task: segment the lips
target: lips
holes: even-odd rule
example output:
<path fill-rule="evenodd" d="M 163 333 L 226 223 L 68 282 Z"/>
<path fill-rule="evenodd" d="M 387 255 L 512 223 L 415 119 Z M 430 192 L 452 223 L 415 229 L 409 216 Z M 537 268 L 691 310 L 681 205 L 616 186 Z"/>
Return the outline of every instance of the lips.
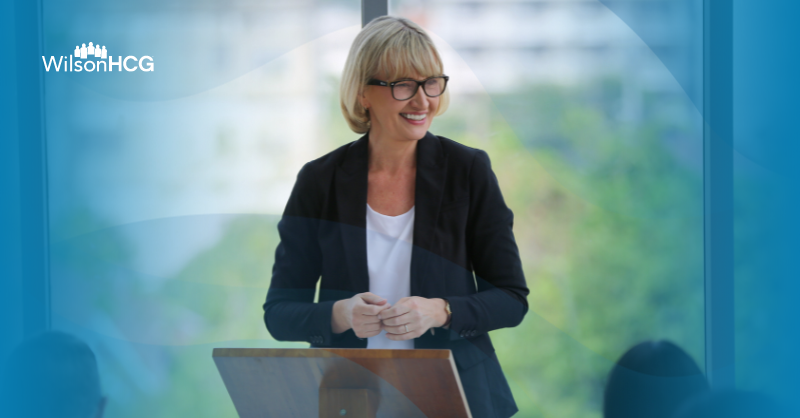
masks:
<path fill-rule="evenodd" d="M 412 125 L 419 126 L 423 126 L 427 124 L 427 111 L 422 113 L 400 113 L 401 117 L 408 123 Z"/>
<path fill-rule="evenodd" d="M 423 119 L 419 120 L 413 119 L 411 118 L 416 116 L 414 114 L 410 114 L 411 117 L 408 117 L 409 114 L 401 114 L 401 115 L 406 122 L 412 125 L 421 126 L 425 125 L 427 122 L 427 115 L 421 115 Z"/>
<path fill-rule="evenodd" d="M 426 113 L 401 113 L 400 115 L 407 119 L 417 121 L 422 121 L 426 119 L 427 115 Z"/>

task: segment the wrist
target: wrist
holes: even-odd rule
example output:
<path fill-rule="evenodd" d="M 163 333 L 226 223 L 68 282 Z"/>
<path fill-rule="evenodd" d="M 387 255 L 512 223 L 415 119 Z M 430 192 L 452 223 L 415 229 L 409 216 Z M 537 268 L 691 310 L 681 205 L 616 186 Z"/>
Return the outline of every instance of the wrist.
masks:
<path fill-rule="evenodd" d="M 347 323 L 346 316 L 344 310 L 346 304 L 346 300 L 339 300 L 334 303 L 332 311 L 331 324 L 333 334 L 339 334 L 344 332 L 351 328 Z"/>
<path fill-rule="evenodd" d="M 451 313 L 449 307 L 449 302 L 445 299 L 440 299 L 441 303 L 441 308 L 439 311 L 442 316 L 441 327 L 449 327 L 451 320 Z"/>

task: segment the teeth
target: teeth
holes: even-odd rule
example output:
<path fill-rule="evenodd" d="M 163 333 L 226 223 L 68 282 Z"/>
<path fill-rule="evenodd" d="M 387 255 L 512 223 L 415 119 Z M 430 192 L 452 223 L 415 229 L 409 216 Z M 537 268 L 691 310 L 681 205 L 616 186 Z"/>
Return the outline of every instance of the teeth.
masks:
<path fill-rule="evenodd" d="M 426 114 L 414 115 L 416 114 L 402 114 L 400 115 L 409 119 L 416 120 L 422 120 L 426 118 Z"/>

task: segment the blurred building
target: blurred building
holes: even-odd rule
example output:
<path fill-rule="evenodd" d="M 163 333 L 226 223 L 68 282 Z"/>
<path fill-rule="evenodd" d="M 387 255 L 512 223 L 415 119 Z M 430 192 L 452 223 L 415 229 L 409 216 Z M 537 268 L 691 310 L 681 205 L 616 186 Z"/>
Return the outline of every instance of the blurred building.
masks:
<path fill-rule="evenodd" d="M 660 95 L 687 95 L 696 103 L 700 103 L 702 71 L 701 1 L 640 0 L 599 1 L 595 0 L 445 0 L 399 0 L 391 2 L 392 11 L 416 21 L 445 40 L 464 60 L 480 79 L 481 86 L 490 92 L 512 92 L 527 84 L 587 84 L 603 77 L 617 77 L 623 81 L 622 119 L 640 120 L 642 95 L 646 93 Z"/>

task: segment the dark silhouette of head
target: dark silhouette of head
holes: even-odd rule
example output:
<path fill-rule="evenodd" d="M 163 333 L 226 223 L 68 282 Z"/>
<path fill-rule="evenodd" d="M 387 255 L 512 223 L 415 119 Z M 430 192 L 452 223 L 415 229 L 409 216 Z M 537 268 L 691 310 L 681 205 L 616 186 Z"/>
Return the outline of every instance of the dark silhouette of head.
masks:
<path fill-rule="evenodd" d="M 48 331 L 28 339 L 15 349 L 9 357 L 3 375 L 3 409 L 0 415 L 5 416 L 39 418 L 47 417 L 72 418 L 97 418 L 102 416 L 105 400 L 101 393 L 97 363 L 93 352 L 84 342 L 68 334 L 60 332 Z"/>
<path fill-rule="evenodd" d="M 717 392 L 711 392 L 705 395 L 688 401 L 676 413 L 675 418 L 771 418 L 788 417 L 787 413 L 779 407 L 776 403 L 766 396 L 758 393 L 735 390 Z"/>
<path fill-rule="evenodd" d="M 682 403 L 691 398 L 702 394 L 708 391 L 708 384 L 702 372 L 689 355 L 676 345 L 667 341 L 647 341 L 639 344 L 628 350 L 618 361 L 611 371 L 607 383 L 604 398 L 603 412 L 605 418 L 670 418 Z"/>

